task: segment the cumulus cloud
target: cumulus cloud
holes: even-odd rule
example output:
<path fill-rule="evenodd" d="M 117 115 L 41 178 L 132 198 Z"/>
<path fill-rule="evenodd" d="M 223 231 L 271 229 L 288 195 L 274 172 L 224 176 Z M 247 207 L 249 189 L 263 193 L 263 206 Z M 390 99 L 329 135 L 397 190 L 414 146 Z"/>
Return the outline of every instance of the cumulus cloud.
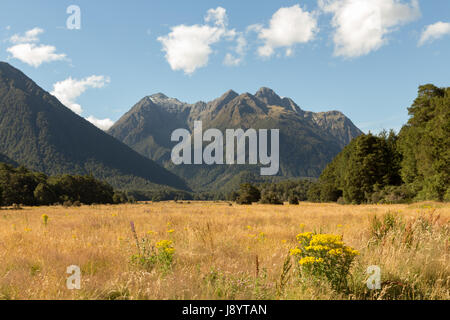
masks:
<path fill-rule="evenodd" d="M 441 38 L 446 35 L 450 35 L 450 23 L 442 22 L 441 21 L 427 26 L 424 30 L 419 41 L 418 45 L 421 46 L 429 42 L 431 42 L 440 38 Z"/>
<path fill-rule="evenodd" d="M 333 39 L 335 46 L 334 55 L 349 58 L 362 56 L 378 49 L 388 42 L 386 37 L 389 33 L 393 32 L 397 26 L 410 22 L 420 17 L 420 8 L 417 0 L 411 0 L 411 2 L 403 2 L 400 0 L 319 0 L 319 6 L 324 12 L 333 14 L 332 25 L 335 29 Z"/>
<path fill-rule="evenodd" d="M 54 46 L 44 45 L 38 45 L 31 43 L 24 43 L 22 44 L 18 44 L 7 49 L 8 52 L 12 54 L 12 57 L 17 59 L 34 67 L 38 67 L 42 64 L 46 62 L 50 62 L 55 61 L 62 60 L 66 58 L 66 54 L 59 54 L 55 53 L 56 49 Z"/>
<path fill-rule="evenodd" d="M 9 40 L 13 43 L 23 43 L 38 42 L 39 40 L 38 35 L 42 34 L 44 31 L 43 29 L 36 27 L 36 28 L 26 31 L 24 35 L 16 34 L 14 34 Z"/>
<path fill-rule="evenodd" d="M 92 123 L 92 124 L 105 131 L 112 127 L 114 123 L 115 122 L 108 118 L 104 119 L 98 119 L 93 116 L 90 116 L 86 118 L 86 120 Z"/>
<path fill-rule="evenodd" d="M 217 26 L 223 28 L 225 28 L 228 24 L 228 18 L 226 13 L 226 9 L 225 9 L 221 7 L 217 7 L 216 9 L 209 9 L 205 17 L 205 22 L 208 23 L 212 23 Z"/>
<path fill-rule="evenodd" d="M 238 44 L 241 38 L 240 34 L 233 29 L 231 30 L 227 29 L 228 20 L 225 8 L 220 7 L 208 10 L 204 20 L 205 24 L 198 24 L 189 26 L 185 25 L 180 25 L 172 27 L 170 33 L 165 36 L 158 37 L 158 41 L 162 43 L 162 50 L 166 53 L 165 57 L 173 71 L 182 70 L 187 74 L 191 74 L 200 68 L 204 67 L 208 64 L 210 55 L 213 52 L 212 45 L 224 40 L 230 41 L 237 38 L 238 42 L 236 52 L 241 52 L 242 45 Z M 230 54 L 230 62 L 232 56 Z"/>
<path fill-rule="evenodd" d="M 187 74 L 191 74 L 197 69 L 206 66 L 208 63 L 210 54 L 212 53 L 211 45 L 218 42 L 223 35 L 223 29 L 206 25 L 197 25 L 189 26 L 182 25 L 173 27 L 171 32 L 166 36 L 157 38 L 163 45 L 163 49 L 166 53 L 166 58 L 173 71 L 182 70 Z"/>
<path fill-rule="evenodd" d="M 242 33 L 238 33 L 236 41 L 236 46 L 234 50 L 236 54 L 228 53 L 227 53 L 224 60 L 224 64 L 228 66 L 236 66 L 240 65 L 244 58 L 246 52 L 247 46 L 247 41 Z"/>
<path fill-rule="evenodd" d="M 291 7 L 280 8 L 272 17 L 268 28 L 264 28 L 263 26 L 258 24 L 249 26 L 246 30 L 251 31 L 256 31 L 258 34 L 258 38 L 264 41 L 264 45 L 258 48 L 258 54 L 263 57 L 269 57 L 273 55 L 276 48 L 285 48 L 287 57 L 293 54 L 293 45 L 301 43 L 306 43 L 313 40 L 319 30 L 315 13 L 304 11 L 298 4 Z"/>
<path fill-rule="evenodd" d="M 83 111 L 82 107 L 75 100 L 89 88 L 102 88 L 111 81 L 108 77 L 102 76 L 92 75 L 92 76 L 79 80 L 70 77 L 62 81 L 58 82 L 53 85 L 53 91 L 50 93 L 53 95 L 63 104 L 74 112 L 80 115 Z"/>
<path fill-rule="evenodd" d="M 23 35 L 17 34 L 14 35 L 8 40 L 15 45 L 6 49 L 11 54 L 13 58 L 17 59 L 34 67 L 38 67 L 42 64 L 48 62 L 63 60 L 67 57 L 65 54 L 56 53 L 56 49 L 55 46 L 38 44 L 39 40 L 38 36 L 44 32 L 44 30 L 39 28 L 35 28 L 28 31 Z"/>

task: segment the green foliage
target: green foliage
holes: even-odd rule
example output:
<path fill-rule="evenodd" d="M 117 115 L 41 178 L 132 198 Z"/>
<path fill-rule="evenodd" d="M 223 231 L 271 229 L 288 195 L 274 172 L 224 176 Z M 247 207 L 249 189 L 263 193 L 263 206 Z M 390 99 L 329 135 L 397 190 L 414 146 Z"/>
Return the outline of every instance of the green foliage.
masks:
<path fill-rule="evenodd" d="M 152 241 L 147 238 L 142 238 L 140 242 L 138 242 L 138 254 L 131 255 L 131 260 L 132 264 L 138 265 L 148 271 L 152 270 L 157 266 L 165 273 L 171 270 L 174 260 L 175 249 L 174 249 L 172 241 L 168 240 L 162 240 L 153 245 Z"/>
<path fill-rule="evenodd" d="M 342 235 L 324 234 L 318 234 L 307 232 L 297 235 L 298 246 L 290 251 L 291 256 L 295 258 L 298 266 L 299 276 L 303 275 L 318 279 L 326 279 L 334 289 L 339 291 L 347 288 L 347 278 L 349 274 L 350 268 L 354 259 L 360 252 L 344 244 Z"/>
<path fill-rule="evenodd" d="M 261 194 L 261 198 L 260 203 L 265 204 L 283 205 L 283 202 L 278 195 L 278 194 L 272 191 L 266 191 Z"/>
<path fill-rule="evenodd" d="M 5 206 L 9 206 L 15 204 L 19 204 L 32 206 L 37 205 L 51 205 L 55 203 L 62 203 L 67 205 L 82 204 L 95 204 L 120 203 L 129 201 L 125 194 L 117 194 L 114 198 L 114 191 L 112 187 L 106 183 L 95 179 L 91 176 L 74 176 L 68 175 L 48 177 L 44 174 L 31 171 L 23 167 L 15 168 L 10 165 L 0 163 L 0 205 Z"/>
<path fill-rule="evenodd" d="M 415 196 L 415 192 L 411 189 L 409 185 L 404 184 L 399 186 L 387 186 L 380 190 L 375 189 L 371 197 L 371 203 L 383 204 L 410 203 Z"/>
<path fill-rule="evenodd" d="M 386 237 L 390 231 L 400 228 L 403 224 L 401 217 L 391 212 L 387 212 L 389 213 L 384 214 L 380 220 L 375 214 L 372 219 L 371 217 L 370 228 L 371 238 L 376 242 L 380 241 Z"/>
<path fill-rule="evenodd" d="M 257 202 L 259 201 L 261 197 L 261 193 L 258 188 L 249 183 L 246 183 L 241 185 L 238 198 L 237 201 L 238 204 L 252 204 L 253 202 Z"/>
<path fill-rule="evenodd" d="M 53 188 L 46 181 L 38 184 L 33 193 L 36 200 L 38 204 L 43 205 L 48 204 L 52 204 L 58 202 L 58 197 Z"/>
<path fill-rule="evenodd" d="M 295 194 L 291 194 L 288 198 L 288 200 L 289 204 L 293 205 L 297 205 L 299 204 L 299 200 L 297 196 Z"/>
<path fill-rule="evenodd" d="M 432 85 L 419 86 L 418 97 L 408 110 L 411 117 L 398 136 L 392 131 L 388 133 L 383 131 L 378 137 L 371 134 L 363 135 L 353 140 L 325 169 L 319 179 L 318 183 L 310 188 L 308 192 L 308 200 L 318 202 L 337 201 L 342 196 L 342 202 L 349 203 L 396 203 L 407 202 L 413 200 L 429 200 L 448 201 L 450 192 L 450 88 L 438 88 Z"/>
<path fill-rule="evenodd" d="M 68 200 L 72 202 L 78 201 L 85 204 L 92 204 L 96 203 L 100 204 L 113 203 L 114 190 L 109 184 L 100 181 L 91 176 L 78 176 L 64 175 L 62 176 L 49 178 L 49 182 L 59 199 Z"/>
<path fill-rule="evenodd" d="M 309 190 L 308 196 L 310 201 L 331 202 L 336 202 L 342 195 L 346 203 L 360 203 L 371 202 L 374 191 L 381 189 L 389 185 L 399 185 L 401 181 L 399 174 L 399 165 L 400 157 L 396 149 L 396 142 L 397 138 L 394 132 L 389 133 L 383 132 L 377 136 L 370 134 L 360 136 L 352 141 L 327 167 L 322 174 L 317 184 Z"/>
<path fill-rule="evenodd" d="M 414 189 L 417 194 L 417 200 L 444 200 L 446 194 L 450 186 L 450 88 L 439 88 L 433 85 L 430 84 L 419 87 L 418 96 L 411 107 L 408 110 L 411 117 L 408 122 L 402 129 L 399 135 L 398 145 L 403 158 L 402 162 L 401 174 L 404 181 Z"/>
<path fill-rule="evenodd" d="M 193 198 L 192 193 L 188 192 L 164 187 L 154 190 L 134 190 L 126 192 L 129 198 L 130 197 L 138 201 L 142 201 L 151 200 L 156 202 L 160 201 L 177 200 L 192 200 Z"/>

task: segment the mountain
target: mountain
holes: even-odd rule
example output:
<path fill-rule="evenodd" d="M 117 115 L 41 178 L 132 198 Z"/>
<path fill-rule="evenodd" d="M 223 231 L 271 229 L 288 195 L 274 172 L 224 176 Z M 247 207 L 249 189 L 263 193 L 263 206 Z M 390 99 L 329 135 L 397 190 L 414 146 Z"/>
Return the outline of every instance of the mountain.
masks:
<path fill-rule="evenodd" d="M 171 134 L 175 129 L 184 128 L 192 132 L 195 120 L 203 120 L 203 129 L 216 128 L 223 132 L 227 129 L 280 129 L 280 166 L 279 177 L 318 177 L 323 169 L 351 140 L 363 133 L 344 115 L 337 111 L 315 113 L 302 110 L 292 99 L 282 98 L 269 88 L 261 88 L 254 95 L 249 93 L 238 94 L 231 89 L 213 101 L 188 104 L 160 93 L 145 97 L 134 106 L 111 127 L 108 133 L 143 155 L 149 157 L 183 178 L 196 190 L 221 189 L 236 185 L 249 174 L 260 175 L 258 166 L 242 165 L 185 165 L 175 166 L 171 161 L 171 150 L 176 143 L 170 141 Z"/>
<path fill-rule="evenodd" d="M 16 167 L 18 166 L 17 162 L 16 162 L 8 157 L 2 154 L 0 154 L 0 163 L 5 163 L 13 166 Z"/>
<path fill-rule="evenodd" d="M 50 175 L 66 174 L 91 174 L 99 179 L 105 180 L 113 186 L 120 189 L 140 189 L 157 188 L 164 186 L 182 189 L 189 189 L 183 180 L 151 160 L 139 154 L 121 142 L 99 129 L 64 106 L 53 96 L 45 91 L 19 70 L 4 62 L 0 62 L 0 152 L 17 162 L 33 170 L 44 172 Z"/>

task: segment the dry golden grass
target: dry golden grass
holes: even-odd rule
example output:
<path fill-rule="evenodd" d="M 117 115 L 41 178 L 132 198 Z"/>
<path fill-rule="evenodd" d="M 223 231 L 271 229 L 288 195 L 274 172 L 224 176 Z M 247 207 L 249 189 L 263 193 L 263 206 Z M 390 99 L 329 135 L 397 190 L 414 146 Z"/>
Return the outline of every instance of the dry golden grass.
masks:
<path fill-rule="evenodd" d="M 309 204 L 277 206 L 265 205 L 239 206 L 226 203 L 198 202 L 185 203 L 164 202 L 158 203 L 109 206 L 83 206 L 78 208 L 44 207 L 0 211 L 0 299 L 362 299 L 373 298 L 450 299 L 449 234 L 450 204 L 434 203 L 423 203 L 408 205 L 365 205 L 359 206 L 328 204 Z M 295 236 L 302 230 L 326 233 L 343 234 L 345 243 L 359 250 L 362 254 L 355 259 L 347 292 L 335 293 L 326 283 L 310 281 L 298 277 L 295 271 L 295 264 L 285 278 L 286 285 L 280 285 L 283 264 L 290 249 L 296 246 Z M 138 253 L 130 226 L 130 221 L 134 222 L 139 238 L 147 237 L 154 241 L 172 239 L 176 250 L 173 270 L 165 274 L 158 269 L 146 270 L 130 262 L 131 255 Z M 394 212 L 405 221 L 406 231 L 388 234 L 376 243 L 371 242 L 370 220 L 375 214 L 380 217 L 387 212 Z M 381 292 L 369 292 L 366 288 L 366 268 L 371 265 L 379 265 L 382 271 L 383 288 Z M 66 268 L 71 265 L 79 265 L 82 272 L 81 290 L 67 290 L 66 285 Z M 418 232 L 417 225 L 425 221 L 429 223 Z M 50 218 L 46 227 L 43 222 L 44 213 Z M 413 240 L 407 241 L 408 232 L 413 235 Z"/>

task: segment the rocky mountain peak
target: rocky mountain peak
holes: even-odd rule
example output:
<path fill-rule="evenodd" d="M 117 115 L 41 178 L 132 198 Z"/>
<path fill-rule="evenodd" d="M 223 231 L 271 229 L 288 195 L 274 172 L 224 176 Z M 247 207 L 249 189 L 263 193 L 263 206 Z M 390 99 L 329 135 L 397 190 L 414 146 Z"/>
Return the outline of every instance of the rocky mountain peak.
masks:
<path fill-rule="evenodd" d="M 152 95 L 151 94 L 150 98 L 161 100 L 169 99 L 170 98 L 165 95 L 166 94 L 161 93 L 157 93 Z"/>
<path fill-rule="evenodd" d="M 280 98 L 275 92 L 275 91 L 267 87 L 262 87 L 256 92 L 255 96 L 256 96 L 260 98 Z"/>

